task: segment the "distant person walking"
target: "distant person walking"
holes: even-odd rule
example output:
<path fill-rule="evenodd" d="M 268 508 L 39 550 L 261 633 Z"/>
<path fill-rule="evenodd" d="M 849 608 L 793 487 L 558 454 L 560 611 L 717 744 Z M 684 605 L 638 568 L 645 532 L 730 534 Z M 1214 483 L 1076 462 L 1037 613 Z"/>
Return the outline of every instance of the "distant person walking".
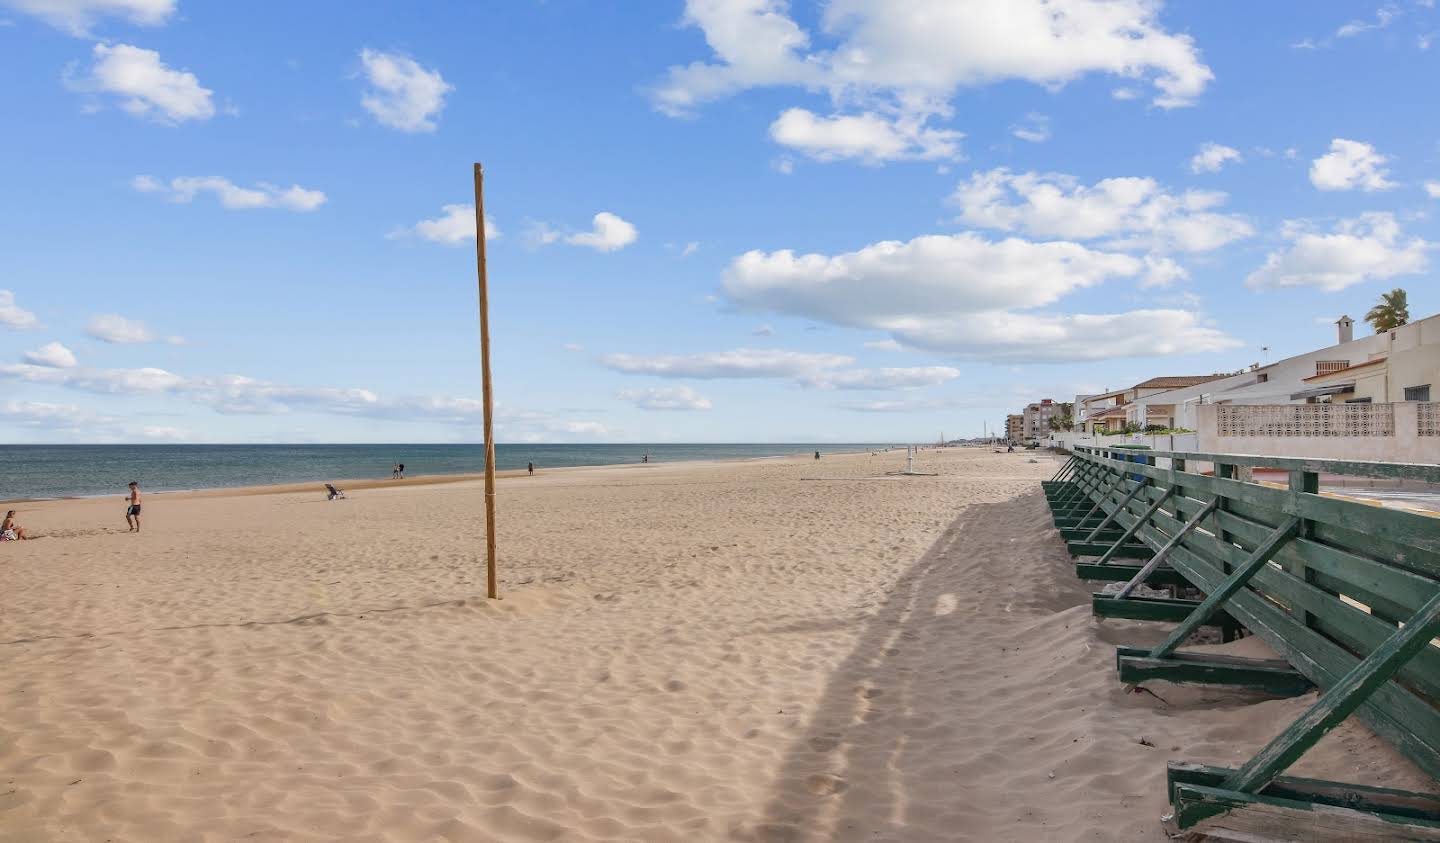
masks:
<path fill-rule="evenodd" d="M 2 523 L 0 521 L 0 541 L 7 541 L 24 540 L 27 538 L 25 529 L 15 523 L 14 518 L 16 514 L 16 510 L 11 510 L 6 513 Z"/>
<path fill-rule="evenodd" d="M 397 462 L 392 465 L 392 479 L 398 479 L 400 475 L 400 466 Z"/>
<path fill-rule="evenodd" d="M 533 462 L 528 462 L 527 467 L 529 475 L 533 476 L 535 469 Z"/>
<path fill-rule="evenodd" d="M 404 479 L 405 465 L 401 462 L 397 467 L 398 471 L 398 475 L 400 479 Z"/>
<path fill-rule="evenodd" d="M 126 520 L 131 532 L 139 532 L 141 528 L 141 494 L 137 482 L 132 481 L 128 484 L 129 494 L 127 498 Z"/>
<path fill-rule="evenodd" d="M 820 452 L 818 450 L 814 452 L 814 459 L 816 460 L 820 460 L 821 456 Z"/>

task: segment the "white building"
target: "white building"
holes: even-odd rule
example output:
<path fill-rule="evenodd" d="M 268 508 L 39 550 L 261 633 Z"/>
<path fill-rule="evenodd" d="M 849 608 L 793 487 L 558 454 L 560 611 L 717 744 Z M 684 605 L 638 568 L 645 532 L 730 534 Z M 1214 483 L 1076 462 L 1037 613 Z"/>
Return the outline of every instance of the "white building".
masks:
<path fill-rule="evenodd" d="M 1136 398 L 1126 409 L 1128 420 L 1140 420 L 1169 412 L 1172 427 L 1194 429 L 1198 427 L 1198 406 L 1208 403 L 1250 405 L 1300 403 L 1328 394 L 1343 392 L 1335 385 L 1318 386 L 1306 380 L 1319 375 L 1327 375 L 1369 361 L 1374 357 L 1385 354 L 1391 343 L 1390 333 L 1353 339 L 1353 320 L 1343 316 L 1337 323 L 1337 343 L 1333 345 L 1207 382 Z M 1414 324 L 1418 326 L 1440 317 L 1430 317 Z M 1440 326 L 1425 330 L 1440 334 Z"/>

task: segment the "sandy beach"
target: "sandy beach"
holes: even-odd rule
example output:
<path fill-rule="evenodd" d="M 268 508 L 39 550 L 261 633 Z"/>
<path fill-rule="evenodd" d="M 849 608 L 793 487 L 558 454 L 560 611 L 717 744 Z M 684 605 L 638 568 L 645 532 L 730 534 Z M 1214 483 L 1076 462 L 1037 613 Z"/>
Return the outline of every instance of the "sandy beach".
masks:
<path fill-rule="evenodd" d="M 143 534 L 126 534 L 120 497 L 25 504 L 17 520 L 42 539 L 0 546 L 0 840 L 695 841 L 1164 840 L 1166 759 L 1239 764 L 1314 701 L 1172 686 L 1126 695 L 1114 673 L 1114 645 L 1156 643 L 1169 625 L 1096 620 L 1039 492 L 1057 465 L 1050 456 L 953 449 L 922 452 L 917 466 L 938 476 L 900 477 L 904 453 L 548 471 L 500 480 L 501 602 L 484 599 L 482 484 L 472 480 L 355 487 L 347 501 L 327 502 L 320 487 L 147 496 Z M 1300 762 L 1295 773 L 1427 791 L 1432 783 L 1357 723 L 1347 722 Z"/>

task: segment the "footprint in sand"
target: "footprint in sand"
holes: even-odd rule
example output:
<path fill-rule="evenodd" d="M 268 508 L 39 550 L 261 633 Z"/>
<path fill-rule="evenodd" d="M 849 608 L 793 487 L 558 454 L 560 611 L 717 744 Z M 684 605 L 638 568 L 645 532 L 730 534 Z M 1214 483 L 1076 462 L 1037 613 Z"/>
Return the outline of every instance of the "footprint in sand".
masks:
<path fill-rule="evenodd" d="M 812 793 L 818 796 L 828 796 L 840 793 L 848 789 L 848 782 L 837 776 L 830 774 L 815 774 L 807 778 L 806 787 Z"/>

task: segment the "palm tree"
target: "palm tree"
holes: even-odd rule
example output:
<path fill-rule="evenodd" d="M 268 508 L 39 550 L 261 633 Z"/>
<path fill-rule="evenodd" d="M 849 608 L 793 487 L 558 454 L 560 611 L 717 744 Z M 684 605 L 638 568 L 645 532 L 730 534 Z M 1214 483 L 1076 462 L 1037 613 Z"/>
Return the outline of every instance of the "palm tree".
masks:
<path fill-rule="evenodd" d="M 1377 334 L 1407 324 L 1409 319 L 1407 294 L 1404 289 L 1397 288 L 1380 296 L 1380 302 L 1366 313 L 1365 320 L 1370 323 Z"/>

